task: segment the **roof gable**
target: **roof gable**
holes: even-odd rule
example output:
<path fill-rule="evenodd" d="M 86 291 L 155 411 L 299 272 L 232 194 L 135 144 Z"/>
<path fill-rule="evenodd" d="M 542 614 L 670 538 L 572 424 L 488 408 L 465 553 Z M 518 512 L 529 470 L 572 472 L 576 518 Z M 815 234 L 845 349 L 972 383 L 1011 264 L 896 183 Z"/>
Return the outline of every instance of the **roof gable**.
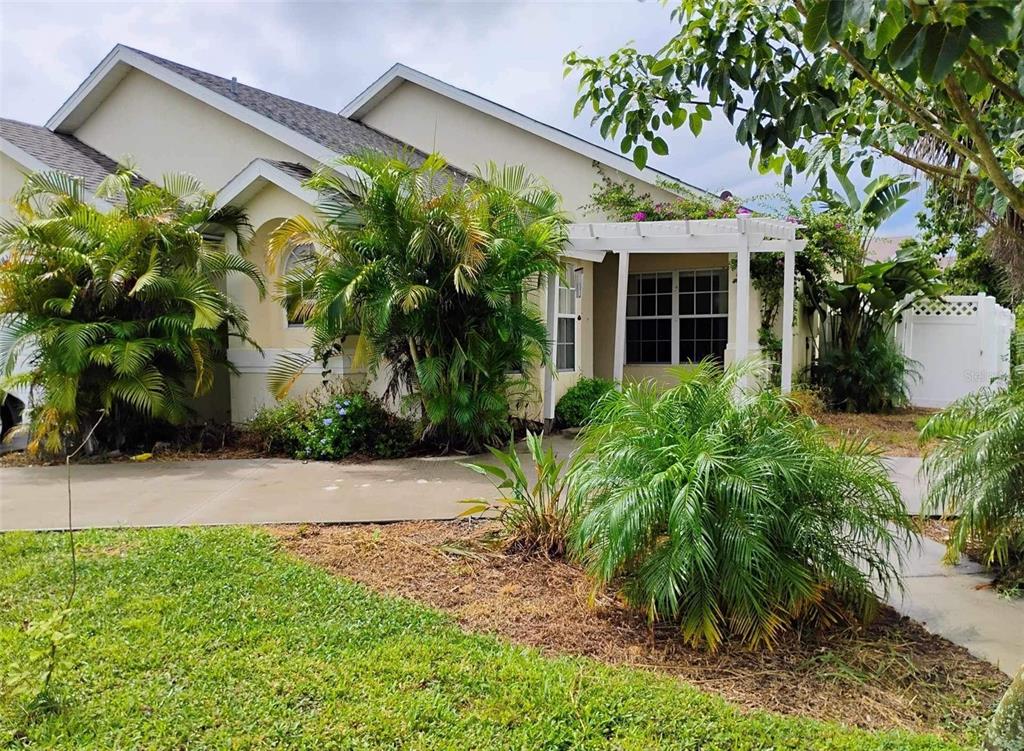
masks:
<path fill-rule="evenodd" d="M 425 156 L 401 142 L 344 116 L 196 69 L 123 45 L 117 45 L 91 73 L 46 124 L 51 130 L 67 133 L 77 129 L 131 69 L 137 69 L 285 143 L 316 162 L 328 163 L 340 156 L 366 150 L 390 152 L 409 151 L 421 158 Z"/>
<path fill-rule="evenodd" d="M 412 83 L 478 111 L 496 118 L 577 153 L 632 177 L 653 185 L 658 183 L 659 179 L 678 183 L 695 192 L 714 198 L 719 197 L 699 187 L 688 184 L 676 177 L 649 167 L 639 170 L 631 159 L 560 129 L 529 117 L 502 105 L 466 90 L 459 88 L 400 63 L 393 65 L 390 69 L 344 107 L 340 112 L 341 116 L 359 121 L 405 82 Z"/>

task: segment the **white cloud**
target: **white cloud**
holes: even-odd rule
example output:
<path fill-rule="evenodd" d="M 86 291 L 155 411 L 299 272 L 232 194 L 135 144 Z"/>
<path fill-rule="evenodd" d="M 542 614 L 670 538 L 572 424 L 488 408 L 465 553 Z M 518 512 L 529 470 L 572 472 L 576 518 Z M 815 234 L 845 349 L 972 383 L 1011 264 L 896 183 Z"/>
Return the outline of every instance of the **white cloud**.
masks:
<path fill-rule="evenodd" d="M 658 2 L 616 2 L 442 3 L 200 2 L 178 3 L 0 3 L 0 115 L 43 123 L 118 41 L 328 109 L 339 109 L 392 64 L 399 61 L 598 143 L 601 139 L 586 117 L 572 119 L 576 81 L 562 79 L 562 57 L 573 48 L 602 55 L 628 42 L 654 50 L 673 32 L 668 10 Z M 728 189 L 743 197 L 776 191 L 779 177 L 759 175 L 747 167 L 748 153 L 732 139 L 733 127 L 723 120 L 709 124 L 698 140 L 685 129 L 670 135 L 671 153 L 650 165 L 712 191 Z M 910 231 L 918 200 L 891 220 L 892 233 Z"/>

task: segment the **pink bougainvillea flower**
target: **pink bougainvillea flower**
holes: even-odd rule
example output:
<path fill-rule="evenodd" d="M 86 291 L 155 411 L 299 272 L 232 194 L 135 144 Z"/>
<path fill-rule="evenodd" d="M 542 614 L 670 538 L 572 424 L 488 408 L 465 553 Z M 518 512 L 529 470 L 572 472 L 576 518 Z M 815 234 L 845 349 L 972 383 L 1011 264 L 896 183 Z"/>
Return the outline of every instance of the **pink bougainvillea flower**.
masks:
<path fill-rule="evenodd" d="M 747 216 L 752 214 L 751 210 L 744 207 L 739 207 L 736 212 L 737 216 Z"/>
<path fill-rule="evenodd" d="M 647 214 L 642 211 L 638 211 L 633 214 L 633 221 L 643 221 L 647 218 Z"/>

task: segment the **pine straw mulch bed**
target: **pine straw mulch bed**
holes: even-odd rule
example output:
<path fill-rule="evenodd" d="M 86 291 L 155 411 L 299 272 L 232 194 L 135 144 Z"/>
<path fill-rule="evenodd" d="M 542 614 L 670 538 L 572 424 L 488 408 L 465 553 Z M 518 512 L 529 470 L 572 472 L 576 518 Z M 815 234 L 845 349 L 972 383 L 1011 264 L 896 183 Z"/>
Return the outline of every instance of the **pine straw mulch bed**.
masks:
<path fill-rule="evenodd" d="M 467 630 L 487 633 L 552 654 L 569 654 L 668 673 L 746 708 L 832 720 L 869 729 L 898 728 L 959 736 L 987 716 L 1007 686 L 1008 678 L 993 666 L 886 607 L 874 624 L 865 629 L 837 627 L 830 633 L 808 633 L 784 641 L 771 653 L 728 647 L 715 654 L 686 646 L 671 627 L 651 630 L 643 618 L 627 610 L 610 594 L 593 595 L 591 586 L 580 569 L 565 562 L 503 554 L 491 541 L 496 524 L 455 521 L 343 526 L 285 526 L 272 529 L 286 549 L 301 558 L 388 595 L 405 597 L 450 614 Z"/>
<path fill-rule="evenodd" d="M 924 423 L 936 410 L 906 409 L 884 414 L 872 413 L 816 412 L 812 415 L 817 422 L 831 430 L 837 437 L 844 436 L 865 439 L 885 454 L 892 456 L 921 456 L 924 448 L 919 442 L 919 432 Z"/>

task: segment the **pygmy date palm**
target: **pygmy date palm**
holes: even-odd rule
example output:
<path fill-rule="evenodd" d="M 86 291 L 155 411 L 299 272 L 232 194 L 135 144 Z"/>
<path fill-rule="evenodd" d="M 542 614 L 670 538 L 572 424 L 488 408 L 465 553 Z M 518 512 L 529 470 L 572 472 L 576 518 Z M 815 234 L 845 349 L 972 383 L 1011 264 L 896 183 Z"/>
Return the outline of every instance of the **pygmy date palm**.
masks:
<path fill-rule="evenodd" d="M 86 195 L 80 180 L 58 172 L 30 174 L 16 199 L 17 217 L 0 223 L 0 329 L 5 388 L 31 386 L 34 402 L 30 449 L 57 452 L 104 408 L 108 414 L 101 440 L 115 447 L 153 426 L 184 423 L 192 412 L 190 400 L 211 390 L 215 366 L 225 362 L 227 336 L 247 337 L 247 316 L 217 285 L 228 273 L 248 276 L 263 292 L 263 280 L 257 268 L 241 255 L 227 252 L 212 236 L 223 229 L 244 233 L 249 228 L 243 213 L 230 209 L 215 211 L 213 194 L 205 192 L 193 176 L 167 174 L 160 185 L 145 182 L 127 169 L 106 178 L 97 191 L 96 200 Z M 18 357 L 29 366 L 15 373 Z"/>
<path fill-rule="evenodd" d="M 873 584 L 882 594 L 899 585 L 899 560 L 910 533 L 905 509 L 879 458 L 863 445 L 831 446 L 811 419 L 795 415 L 786 399 L 775 390 L 751 391 L 740 386 L 753 365 L 722 371 L 708 361 L 690 370 L 679 369 L 679 384 L 663 393 L 651 382 L 628 385 L 601 398 L 568 473 L 572 499 L 582 509 L 571 546 L 597 584 L 621 583 L 627 601 L 652 619 L 676 623 L 687 641 L 715 648 L 730 635 L 749 645 L 772 645 L 796 619 L 849 614 L 869 618 L 877 605 Z"/>

